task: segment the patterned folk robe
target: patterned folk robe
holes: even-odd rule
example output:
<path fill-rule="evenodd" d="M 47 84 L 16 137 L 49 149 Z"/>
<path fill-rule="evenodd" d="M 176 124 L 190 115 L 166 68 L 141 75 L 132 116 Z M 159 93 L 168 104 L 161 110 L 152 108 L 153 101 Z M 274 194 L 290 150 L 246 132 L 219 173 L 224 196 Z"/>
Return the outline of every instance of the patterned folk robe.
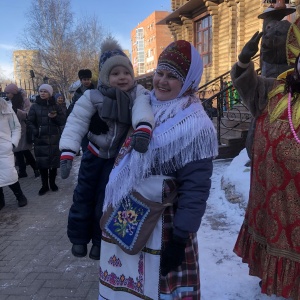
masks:
<path fill-rule="evenodd" d="M 293 136 L 288 120 L 288 96 L 285 90 L 285 80 L 276 80 L 273 88 L 268 94 L 268 103 L 257 120 L 252 153 L 252 169 L 249 201 L 244 222 L 241 228 L 234 250 L 249 266 L 249 273 L 262 279 L 262 292 L 269 295 L 273 294 L 300 300 L 300 145 Z M 300 139 L 300 95 L 295 95 L 292 105 L 292 118 L 294 127 Z M 259 88 L 256 91 L 259 99 Z"/>

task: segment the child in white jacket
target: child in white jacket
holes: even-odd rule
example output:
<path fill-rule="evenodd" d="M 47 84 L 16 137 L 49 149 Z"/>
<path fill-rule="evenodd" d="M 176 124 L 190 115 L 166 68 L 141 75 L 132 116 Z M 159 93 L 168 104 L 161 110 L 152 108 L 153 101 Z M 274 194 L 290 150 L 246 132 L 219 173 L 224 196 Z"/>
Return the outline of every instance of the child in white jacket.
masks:
<path fill-rule="evenodd" d="M 143 153 L 147 151 L 154 123 L 154 118 L 150 102 L 150 95 L 148 90 L 135 83 L 133 68 L 129 59 L 114 39 L 108 38 L 102 46 L 99 67 L 99 73 L 98 89 L 86 91 L 79 99 L 68 119 L 60 141 L 61 159 L 61 178 L 67 178 L 70 172 L 73 158 L 79 150 L 82 138 L 88 132 L 89 143 L 88 149 L 83 155 L 78 177 L 78 183 L 73 194 L 73 204 L 70 209 L 68 227 L 68 236 L 72 244 L 72 252 L 74 256 L 82 257 L 87 254 L 87 245 L 91 239 L 93 244 L 89 256 L 93 259 L 99 259 L 101 232 L 99 225 L 100 218 L 102 214 L 102 206 L 104 197 L 105 187 L 116 156 L 132 125 L 134 130 L 131 137 L 132 151 Z"/>

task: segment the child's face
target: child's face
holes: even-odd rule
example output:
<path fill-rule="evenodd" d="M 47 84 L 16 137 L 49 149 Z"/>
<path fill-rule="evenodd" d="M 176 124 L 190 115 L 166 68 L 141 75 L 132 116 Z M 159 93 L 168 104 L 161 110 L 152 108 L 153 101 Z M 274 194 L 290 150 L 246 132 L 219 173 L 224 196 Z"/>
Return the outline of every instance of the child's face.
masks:
<path fill-rule="evenodd" d="M 64 102 L 64 100 L 62 96 L 59 96 L 57 99 L 57 103 L 59 104 L 63 104 Z"/>
<path fill-rule="evenodd" d="M 133 87 L 134 83 L 134 79 L 132 78 L 130 73 L 128 69 L 122 66 L 115 66 L 111 71 L 109 75 L 109 83 L 111 87 L 115 87 L 118 88 L 123 91 L 128 91 Z"/>

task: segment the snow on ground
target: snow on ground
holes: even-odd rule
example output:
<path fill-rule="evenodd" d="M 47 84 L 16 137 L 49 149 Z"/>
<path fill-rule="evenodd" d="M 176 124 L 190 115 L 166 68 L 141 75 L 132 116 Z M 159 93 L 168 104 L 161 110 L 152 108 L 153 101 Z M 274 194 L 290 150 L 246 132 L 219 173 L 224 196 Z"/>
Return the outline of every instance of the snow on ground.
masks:
<path fill-rule="evenodd" d="M 201 287 L 201 300 L 282 300 L 282 297 L 268 296 L 261 294 L 259 284 L 259 278 L 248 275 L 248 268 L 247 264 L 242 263 L 241 259 L 232 251 L 237 238 L 243 219 L 248 196 L 250 181 L 250 169 L 244 165 L 249 161 L 245 148 L 239 155 L 231 161 L 227 160 L 216 160 L 214 163 L 214 170 L 212 178 L 212 187 L 205 215 L 198 233 L 199 253 L 200 257 Z M 221 183 L 222 177 L 225 182 L 229 182 L 236 187 L 236 193 L 241 195 L 241 203 L 231 203 L 225 198 L 225 193 L 221 188 Z"/>

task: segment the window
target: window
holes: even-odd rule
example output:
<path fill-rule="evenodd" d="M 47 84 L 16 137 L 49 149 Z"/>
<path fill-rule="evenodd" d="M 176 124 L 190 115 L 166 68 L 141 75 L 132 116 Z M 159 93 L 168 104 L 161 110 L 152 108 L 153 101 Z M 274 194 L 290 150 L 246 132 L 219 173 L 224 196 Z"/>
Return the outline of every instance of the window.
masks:
<path fill-rule="evenodd" d="M 208 16 L 200 20 L 195 23 L 196 27 L 196 35 L 195 33 L 196 41 L 196 47 L 199 53 L 201 54 L 203 61 L 204 66 L 206 66 L 212 63 L 212 27 L 211 22 L 212 24 L 212 20 L 211 16 Z"/>

